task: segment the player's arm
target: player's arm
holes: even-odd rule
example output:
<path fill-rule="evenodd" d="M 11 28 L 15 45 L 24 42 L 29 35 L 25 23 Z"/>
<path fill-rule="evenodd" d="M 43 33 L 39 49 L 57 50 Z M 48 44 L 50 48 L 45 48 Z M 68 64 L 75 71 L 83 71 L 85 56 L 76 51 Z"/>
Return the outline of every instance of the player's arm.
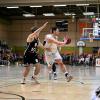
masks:
<path fill-rule="evenodd" d="M 43 44 L 44 47 L 46 43 L 46 42 L 44 39 Z"/>
<path fill-rule="evenodd" d="M 39 28 L 28 36 L 27 41 L 27 42 L 31 42 L 34 37 L 37 38 L 38 37 L 40 32 L 45 28 L 48 22 L 45 23 Z"/>
<path fill-rule="evenodd" d="M 34 32 L 33 34 L 39 34 L 46 26 L 48 22 L 45 23 L 39 28 L 35 31 Z"/>
<path fill-rule="evenodd" d="M 38 47 L 44 49 L 45 49 L 45 48 L 41 42 L 39 40 L 39 43 Z"/>
<path fill-rule="evenodd" d="M 57 40 L 53 38 L 48 38 L 48 41 L 52 43 L 54 43 L 60 46 L 62 46 L 66 44 L 67 40 L 65 40 L 62 42 Z"/>

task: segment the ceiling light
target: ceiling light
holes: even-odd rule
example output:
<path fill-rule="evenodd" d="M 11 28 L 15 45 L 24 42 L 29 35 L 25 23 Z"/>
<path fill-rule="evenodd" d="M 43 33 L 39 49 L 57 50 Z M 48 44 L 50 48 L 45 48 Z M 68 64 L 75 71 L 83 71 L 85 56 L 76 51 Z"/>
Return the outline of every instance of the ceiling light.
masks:
<path fill-rule="evenodd" d="M 64 15 L 69 16 L 73 14 L 70 13 L 64 13 Z"/>
<path fill-rule="evenodd" d="M 73 15 L 73 16 L 77 14 L 74 13 L 64 13 L 65 16 L 69 16 Z"/>
<path fill-rule="evenodd" d="M 77 14 L 73 13 L 71 14 L 74 16 Z"/>
<path fill-rule="evenodd" d="M 30 14 L 23 14 L 24 17 L 34 17 L 36 15 Z"/>
<path fill-rule="evenodd" d="M 40 5 L 35 5 L 33 6 L 29 6 L 32 7 L 43 7 Z"/>
<path fill-rule="evenodd" d="M 6 8 L 10 9 L 15 8 L 20 8 L 18 6 L 14 6 L 10 7 L 10 6 Z"/>
<path fill-rule="evenodd" d="M 94 15 L 94 12 L 83 12 L 83 15 Z"/>
<path fill-rule="evenodd" d="M 65 5 L 52 5 L 55 7 L 63 7 L 67 5 Z"/>
<path fill-rule="evenodd" d="M 76 6 L 89 6 L 89 4 L 76 4 Z"/>
<path fill-rule="evenodd" d="M 100 20 L 100 18 L 96 18 L 96 20 Z"/>
<path fill-rule="evenodd" d="M 55 14 L 53 13 L 45 13 L 42 15 L 47 16 L 55 16 Z"/>

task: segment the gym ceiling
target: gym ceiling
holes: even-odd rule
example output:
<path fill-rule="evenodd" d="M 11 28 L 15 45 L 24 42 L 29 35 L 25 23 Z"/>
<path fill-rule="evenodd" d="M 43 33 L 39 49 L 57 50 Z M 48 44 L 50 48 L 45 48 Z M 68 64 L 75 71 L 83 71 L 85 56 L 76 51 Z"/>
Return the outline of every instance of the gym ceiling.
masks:
<path fill-rule="evenodd" d="M 42 15 L 45 13 L 52 13 L 55 15 L 52 17 L 51 18 L 60 18 L 65 17 L 72 18 L 72 16 L 75 16 L 77 18 L 82 18 L 87 17 L 82 13 L 87 12 L 93 12 L 94 14 L 93 16 L 95 17 L 99 17 L 100 15 L 100 0 L 0 0 L 0 17 L 14 19 L 18 18 L 22 19 L 20 18 L 25 18 L 27 19 L 28 17 L 23 16 L 24 14 L 28 14 L 35 15 L 29 18 L 47 18 L 49 18 Z M 17 7 L 19 8 L 10 9 L 6 7 Z M 66 5 L 64 6 L 56 6 L 56 7 L 53 5 Z M 41 7 L 30 7 L 32 6 L 43 6 Z M 78 4 L 84 4 L 82 5 L 76 5 Z M 50 18 L 50 16 L 48 17 Z M 89 5 L 86 5 L 87 4 Z"/>

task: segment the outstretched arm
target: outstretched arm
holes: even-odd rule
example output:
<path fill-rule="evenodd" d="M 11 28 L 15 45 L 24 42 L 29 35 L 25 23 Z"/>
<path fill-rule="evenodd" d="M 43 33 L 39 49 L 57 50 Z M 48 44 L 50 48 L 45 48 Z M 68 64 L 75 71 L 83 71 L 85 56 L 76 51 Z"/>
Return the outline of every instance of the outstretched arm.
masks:
<path fill-rule="evenodd" d="M 45 28 L 48 23 L 47 21 L 46 23 L 45 23 L 39 28 L 35 31 L 34 30 L 34 34 L 38 34 Z"/>
<path fill-rule="evenodd" d="M 27 42 L 31 42 L 34 37 L 37 38 L 38 37 L 40 32 L 41 32 L 43 28 L 45 28 L 48 22 L 45 23 L 39 28 L 28 36 L 27 41 Z"/>
<path fill-rule="evenodd" d="M 64 41 L 59 41 L 54 38 L 48 38 L 48 41 L 52 43 L 54 43 L 60 46 L 64 46 L 66 44 L 67 40 L 68 39 L 64 39 Z"/>

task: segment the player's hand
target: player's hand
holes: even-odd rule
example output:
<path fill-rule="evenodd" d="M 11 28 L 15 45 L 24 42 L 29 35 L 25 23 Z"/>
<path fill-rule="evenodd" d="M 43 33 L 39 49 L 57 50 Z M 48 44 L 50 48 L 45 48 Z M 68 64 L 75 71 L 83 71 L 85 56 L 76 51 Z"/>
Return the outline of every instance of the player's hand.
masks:
<path fill-rule="evenodd" d="M 71 43 L 71 39 L 66 36 L 65 38 L 64 36 L 64 40 L 65 44 L 70 44 Z"/>
<path fill-rule="evenodd" d="M 64 40 L 65 45 L 68 39 L 67 35 L 66 37 L 65 35 Z"/>

